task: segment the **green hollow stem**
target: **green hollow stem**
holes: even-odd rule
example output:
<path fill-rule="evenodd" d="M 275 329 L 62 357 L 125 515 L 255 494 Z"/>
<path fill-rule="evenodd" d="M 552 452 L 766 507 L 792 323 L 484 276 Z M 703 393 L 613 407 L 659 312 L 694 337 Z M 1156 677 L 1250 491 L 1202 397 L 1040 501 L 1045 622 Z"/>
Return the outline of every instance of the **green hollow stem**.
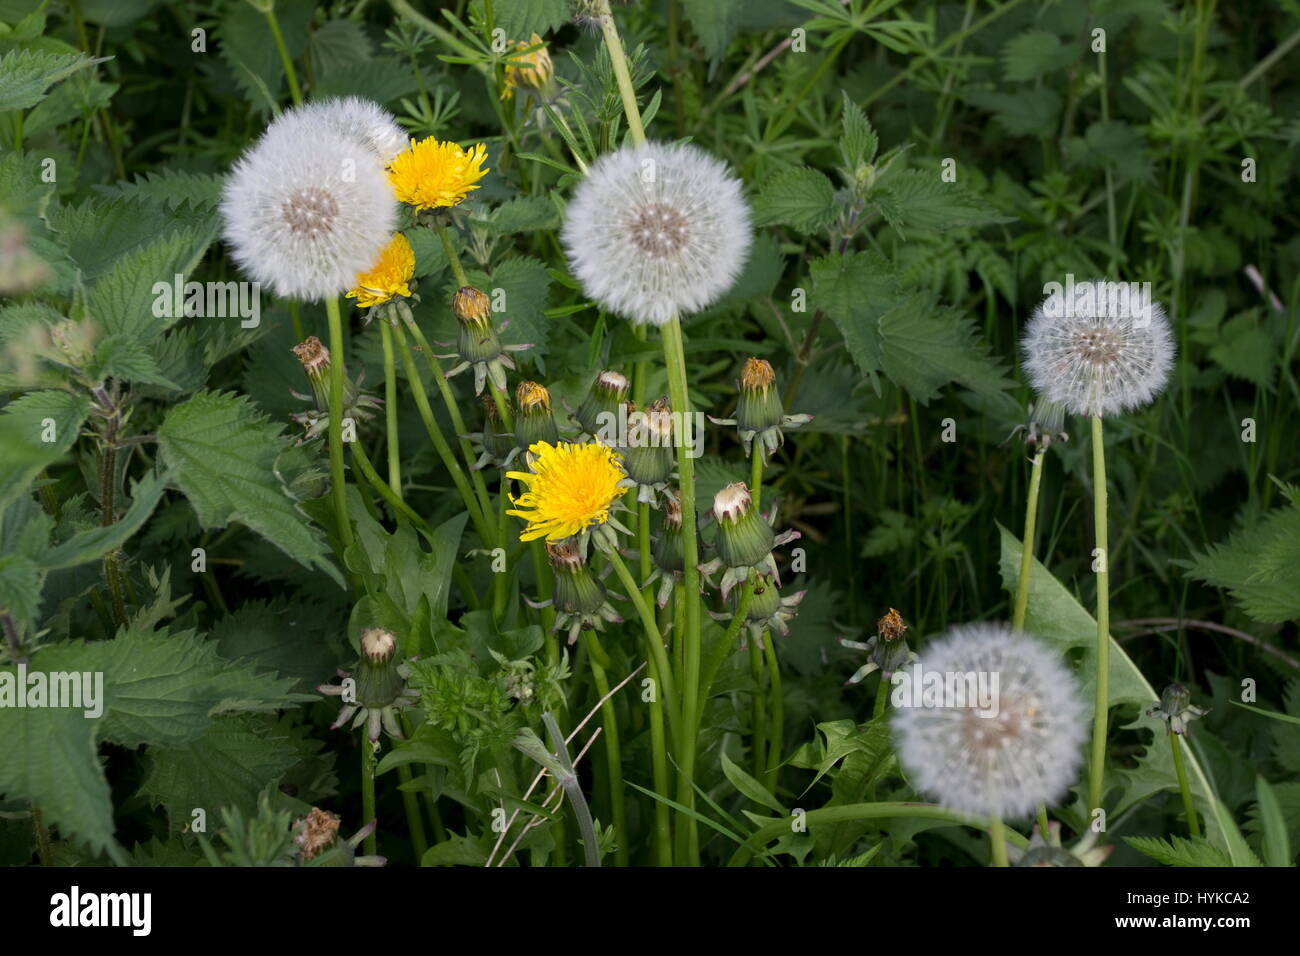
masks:
<path fill-rule="evenodd" d="M 662 684 L 655 688 L 656 703 L 666 702 L 669 724 L 675 738 L 675 743 L 680 744 L 681 730 L 678 715 L 674 708 L 677 698 L 675 683 L 655 616 L 639 590 L 633 576 L 620 555 L 615 551 L 608 551 L 607 555 L 616 574 L 623 585 L 641 620 L 651 658 L 659 672 Z"/>
<path fill-rule="evenodd" d="M 603 36 L 609 53 L 631 138 L 635 145 L 642 145 L 647 141 L 626 56 L 617 27 L 614 21 L 608 0 L 598 0 L 596 14 L 600 22 Z"/>
<path fill-rule="evenodd" d="M 405 789 L 401 790 L 409 834 L 411 838 L 417 864 L 421 861 L 428 847 L 426 830 L 419 806 L 419 799 L 417 793 Z M 414 778 L 410 765 L 402 764 L 397 767 L 400 784 L 408 784 Z"/>
<path fill-rule="evenodd" d="M 1189 833 L 1192 838 L 1197 838 L 1202 834 L 1188 781 L 1182 749 L 1180 735 L 1170 730 L 1168 735 L 1170 740 L 1173 759 L 1183 803 L 1188 822 Z"/>
<path fill-rule="evenodd" d="M 663 710 L 659 690 L 662 686 L 658 666 L 653 655 L 648 662 L 648 676 L 655 691 L 655 700 L 651 703 L 650 720 L 653 783 L 658 794 L 668 795 L 670 783 L 668 768 Z M 669 806 L 661 801 L 655 801 L 654 843 L 656 865 L 669 866 L 673 865 L 671 819 Z"/>
<path fill-rule="evenodd" d="M 992 865 L 996 867 L 1009 867 L 1005 828 L 1001 819 L 991 818 L 988 829 L 992 861 Z"/>
<path fill-rule="evenodd" d="M 361 444 L 361 442 L 352 443 L 353 460 L 356 468 L 378 494 L 394 511 L 427 531 L 433 532 L 426 520 L 411 508 L 383 479 L 374 467 Z"/>
<path fill-rule="evenodd" d="M 381 319 L 379 323 L 381 331 L 385 380 L 385 405 L 386 445 L 388 469 L 388 482 L 393 492 L 400 498 L 402 494 L 398 424 L 397 386 L 392 327 L 388 321 Z"/>
<path fill-rule="evenodd" d="M 274 7 L 270 6 L 264 11 L 270 32 L 275 43 L 285 73 L 293 103 L 299 106 L 302 102 L 302 95 L 295 69 L 274 11 Z"/>
<path fill-rule="evenodd" d="M 598 838 L 588 804 L 583 793 L 571 761 L 563 734 L 554 716 L 547 711 L 542 717 L 563 772 L 559 781 L 573 810 L 583 842 L 585 866 L 598 868 L 601 864 Z M 563 841 L 562 835 L 557 834 L 556 857 L 560 866 Z"/>
<path fill-rule="evenodd" d="M 362 818 L 365 824 L 376 819 L 376 796 L 375 773 L 376 763 L 374 746 L 363 731 L 361 747 Z M 364 841 L 364 852 L 368 855 L 377 854 L 377 833 L 373 831 Z"/>
<path fill-rule="evenodd" d="M 467 275 L 461 263 L 457 252 L 452 242 L 449 229 L 445 224 L 439 223 L 434 227 L 443 247 L 448 263 L 458 287 L 466 287 L 470 285 Z"/>
<path fill-rule="evenodd" d="M 630 836 L 627 825 L 619 730 L 616 707 L 610 691 L 606 670 L 609 660 L 595 632 L 588 631 L 583 633 L 588 650 L 588 662 L 597 692 L 602 700 L 601 709 L 608 767 L 612 816 L 616 837 L 615 865 L 623 867 L 629 866 L 629 842 Z"/>
<path fill-rule="evenodd" d="M 701 695 L 699 702 L 699 707 L 702 711 L 717 673 L 735 648 L 738 635 L 745 622 L 753 594 L 751 581 L 746 581 L 741 587 L 736 609 L 722 640 L 717 646 L 704 667 Z"/>
<path fill-rule="evenodd" d="M 808 827 L 865 820 L 906 818 L 932 820 L 971 827 L 986 832 L 992 831 L 993 822 L 986 818 L 972 817 L 931 804 L 896 802 L 873 802 L 832 806 L 810 811 L 805 814 L 804 821 Z M 760 848 L 781 836 L 790 832 L 791 822 L 786 819 L 763 826 L 751 835 L 743 846 L 737 849 L 729 861 L 727 866 L 744 866 Z M 1023 849 L 1028 841 L 1014 830 L 1007 830 L 1004 839 Z"/>
<path fill-rule="evenodd" d="M 748 650 L 751 678 L 755 685 L 751 696 L 752 712 L 751 730 L 752 742 L 753 775 L 756 780 L 762 780 L 766 773 L 767 724 L 767 701 L 764 685 L 763 655 L 757 640 L 750 640 Z"/>
<path fill-rule="evenodd" d="M 701 604 L 694 463 L 688 441 L 682 435 L 676 446 L 680 490 L 684 560 L 683 586 L 681 592 L 685 599 L 685 627 L 679 638 L 683 641 L 682 716 L 678 802 L 692 810 L 695 802 L 694 777 L 700 691 L 701 637 Z M 689 421 L 690 405 L 682 334 L 679 319 L 674 316 L 660 331 L 668 377 L 671 407 L 681 411 L 683 423 Z M 683 828 L 678 830 L 678 863 L 698 865 L 698 827 L 693 816 L 689 816 Z M 682 857 L 683 840 L 687 856 Z"/>
<path fill-rule="evenodd" d="M 413 357 L 401 327 L 394 327 L 397 347 L 402 356 L 409 384 L 418 410 L 427 432 L 439 456 L 459 493 L 480 538 L 485 542 L 495 540 L 491 527 L 482 512 L 479 501 L 472 490 L 463 470 L 448 445 L 435 418 Z"/>
<path fill-rule="evenodd" d="M 1100 808 L 1103 791 L 1105 754 L 1106 750 L 1109 695 L 1108 687 L 1109 669 L 1109 568 L 1107 513 L 1107 488 L 1102 418 L 1093 416 L 1091 434 L 1092 448 L 1095 537 L 1097 576 L 1096 618 L 1097 627 L 1095 708 L 1089 774 L 1089 809 Z"/>
<path fill-rule="evenodd" d="M 331 475 L 331 489 L 339 536 L 345 550 L 353 544 L 353 533 L 347 510 L 342 431 L 344 384 L 344 347 L 341 315 L 337 298 L 329 295 L 325 301 L 327 315 L 331 354 L 330 373 L 328 444 Z"/>
<path fill-rule="evenodd" d="M 444 372 L 426 337 L 412 317 L 404 323 L 419 350 L 425 357 L 456 434 L 458 445 L 481 509 L 488 524 L 492 525 L 492 503 L 482 471 L 473 469 L 476 459 L 461 410 Z"/>
<path fill-rule="evenodd" d="M 299 303 L 295 300 L 288 300 L 288 309 L 295 336 L 295 341 L 300 342 L 305 339 L 304 331 L 301 320 Z"/>
<path fill-rule="evenodd" d="M 781 675 L 775 644 L 775 639 L 769 630 L 764 643 L 764 651 L 771 688 L 770 702 L 771 714 L 771 729 L 769 735 L 769 751 L 766 770 L 765 783 L 769 791 L 775 792 L 783 750 L 784 718 L 784 706 Z"/>
<path fill-rule="evenodd" d="M 1044 451 L 1038 450 L 1032 460 L 1030 480 L 1027 497 L 1022 544 L 1022 554 L 1012 622 L 1012 629 L 1017 632 L 1023 632 L 1027 611 L 1029 592 L 1029 582 L 1034 554 L 1035 533 Z"/>
<path fill-rule="evenodd" d="M 499 624 L 503 622 L 506 614 L 510 575 L 508 559 L 508 532 L 509 526 L 507 512 L 508 507 L 510 480 L 503 469 L 500 473 L 500 484 L 498 496 L 497 530 L 498 532 L 497 545 L 507 557 L 507 567 L 499 572 L 493 567 L 493 610 L 494 618 Z"/>

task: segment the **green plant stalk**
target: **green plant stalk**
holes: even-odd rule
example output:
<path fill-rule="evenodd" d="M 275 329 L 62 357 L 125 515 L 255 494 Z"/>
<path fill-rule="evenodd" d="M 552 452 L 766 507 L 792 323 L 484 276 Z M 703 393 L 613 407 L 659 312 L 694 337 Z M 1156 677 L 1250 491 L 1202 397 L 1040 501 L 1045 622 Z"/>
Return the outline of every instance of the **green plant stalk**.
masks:
<path fill-rule="evenodd" d="M 776 654 L 774 635 L 769 630 L 764 643 L 764 650 L 772 690 L 771 697 L 771 730 L 769 734 L 769 752 L 766 773 L 765 784 L 770 792 L 776 793 L 776 784 L 783 752 L 784 716 L 784 705 L 779 660 Z"/>
<path fill-rule="evenodd" d="M 31 803 L 31 817 L 38 850 L 38 855 L 42 866 L 49 867 L 54 865 L 49 832 L 43 821 L 43 817 L 39 807 Z"/>
<path fill-rule="evenodd" d="M 394 512 L 404 517 L 417 526 L 431 532 L 432 530 L 425 519 L 412 509 L 383 479 L 374 467 L 360 442 L 352 443 L 353 460 L 357 469 L 383 500 L 393 508 Z"/>
<path fill-rule="evenodd" d="M 892 684 L 882 670 L 880 680 L 878 684 L 875 698 L 873 706 L 873 720 L 879 718 L 884 714 L 889 697 Z"/>
<path fill-rule="evenodd" d="M 1031 472 L 1026 505 L 1021 562 L 1011 628 L 1016 632 L 1023 632 L 1027 611 L 1030 574 L 1034 555 L 1033 552 L 1042 468 L 1045 452 L 1039 449 L 1032 460 Z"/>
<path fill-rule="evenodd" d="M 500 625 L 505 619 L 509 589 L 509 581 L 510 575 L 508 559 L 508 530 L 509 526 L 507 512 L 510 480 L 503 469 L 500 474 L 500 486 L 498 496 L 497 530 L 498 534 L 497 545 L 507 557 L 507 566 L 504 571 L 496 572 L 494 567 L 493 586 L 493 609 L 494 619 Z"/>
<path fill-rule="evenodd" d="M 564 736 L 553 715 L 546 711 L 542 717 L 555 750 L 555 755 L 565 773 L 558 780 L 572 807 L 583 840 L 585 863 L 587 867 L 600 867 L 599 841 L 588 805 L 580 786 L 568 752 Z M 563 838 L 557 833 L 556 852 L 558 858 L 562 853 Z"/>
<path fill-rule="evenodd" d="M 1097 590 L 1096 613 L 1098 632 L 1096 654 L 1096 686 L 1095 707 L 1089 775 L 1089 811 L 1100 807 L 1103 787 L 1108 715 L 1109 639 L 1109 560 L 1107 534 L 1107 491 L 1102 418 L 1092 417 L 1092 443 L 1095 538 L 1100 560 L 1097 573 Z"/>
<path fill-rule="evenodd" d="M 685 629 L 679 637 L 683 642 L 682 709 L 680 768 L 678 802 L 693 810 L 695 802 L 694 777 L 700 692 L 701 636 L 701 603 L 694 465 L 685 437 L 681 435 L 676 446 L 681 504 L 684 560 L 683 587 L 679 593 L 685 597 Z M 660 330 L 668 376 L 671 408 L 682 411 L 683 422 L 688 420 L 690 406 L 680 320 L 675 316 Z M 691 849 L 698 845 L 698 827 L 693 817 L 689 817 L 684 831 L 678 830 L 678 863 L 698 866 L 698 854 Z M 682 857 L 684 839 L 688 856 Z"/>
<path fill-rule="evenodd" d="M 992 820 L 967 816 L 933 804 L 898 802 L 871 802 L 824 807 L 807 812 L 804 819 L 809 828 L 815 825 L 879 819 L 909 818 L 934 820 L 967 826 L 987 832 L 992 829 Z M 751 834 L 745 844 L 737 849 L 729 861 L 728 866 L 744 866 L 758 849 L 790 831 L 790 822 L 786 819 L 765 825 Z M 1005 832 L 1006 839 L 1022 849 L 1027 845 L 1027 840 L 1013 829 Z"/>
<path fill-rule="evenodd" d="M 363 826 L 371 821 L 376 819 L 375 748 L 363 730 L 361 745 L 362 809 Z M 364 841 L 365 853 L 369 855 L 377 854 L 377 834 L 373 831 Z"/>
<path fill-rule="evenodd" d="M 639 146 L 647 141 L 626 56 L 610 7 L 608 0 L 598 0 L 596 7 L 596 15 L 600 22 L 603 35 L 610 57 L 629 130 L 633 143 Z"/>
<path fill-rule="evenodd" d="M 328 441 L 331 476 L 331 490 L 339 536 L 344 548 L 350 547 L 354 540 L 352 527 L 348 518 L 342 433 L 344 382 L 344 348 L 342 324 L 338 301 L 335 296 L 328 296 L 325 301 L 330 341 L 330 379 Z"/>
<path fill-rule="evenodd" d="M 751 677 L 754 683 L 754 689 L 751 696 L 752 712 L 751 724 L 753 771 L 754 778 L 761 781 L 766 773 L 767 723 L 767 701 L 764 689 L 763 656 L 757 640 L 750 640 L 748 649 Z"/>
<path fill-rule="evenodd" d="M 400 498 L 402 494 L 397 408 L 397 389 L 392 327 L 386 319 L 381 319 L 379 323 L 381 329 L 385 382 L 385 406 L 386 444 L 388 471 L 388 482 L 393 492 Z"/>
<path fill-rule="evenodd" d="M 462 468 L 449 447 L 434 416 L 408 344 L 400 327 L 395 327 L 398 348 L 402 356 L 409 384 L 421 418 L 440 458 L 447 469 L 463 501 L 480 538 L 485 542 L 495 540 L 482 512 L 478 500 L 470 486 Z"/>
<path fill-rule="evenodd" d="M 615 551 L 609 551 L 608 556 L 616 574 L 626 590 L 641 620 L 651 658 L 659 672 L 662 684 L 656 686 L 656 701 L 662 706 L 666 702 L 670 728 L 675 747 L 679 748 L 683 733 L 687 728 L 681 725 L 680 713 L 674 680 L 654 614 L 640 592 L 635 581 L 621 556 Z"/>
<path fill-rule="evenodd" d="M 401 789 L 405 813 L 416 860 L 418 866 L 428 848 L 426 832 L 417 794 L 405 789 Z M 409 783 L 414 777 L 409 764 L 398 765 L 399 782 L 404 785 Z"/>
<path fill-rule="evenodd" d="M 667 758 L 662 698 L 659 690 L 662 686 L 658 666 L 652 654 L 648 662 L 648 675 L 655 690 L 655 698 L 650 707 L 650 724 L 653 780 L 656 792 L 667 795 L 670 785 Z M 655 854 L 656 865 L 665 867 L 673 865 L 671 819 L 669 806 L 661 801 L 655 801 Z"/>
<path fill-rule="evenodd" d="M 462 413 L 440 364 L 423 332 L 413 318 L 404 323 L 419 349 L 426 359 L 451 421 L 470 478 L 486 521 L 492 525 L 492 500 L 481 471 L 473 469 L 476 459 L 471 442 L 467 439 L 468 431 Z"/>
<path fill-rule="evenodd" d="M 629 850 L 630 834 L 627 824 L 619 731 L 617 713 L 613 698 L 609 696 L 610 690 L 605 668 L 609 660 L 594 631 L 585 631 L 584 640 L 588 648 L 588 661 L 598 695 L 603 701 L 601 708 L 607 758 L 612 816 L 617 842 L 615 861 L 617 866 L 625 867 L 629 865 Z"/>
<path fill-rule="evenodd" d="M 751 475 L 750 490 L 752 506 L 756 510 L 760 508 L 761 504 L 762 486 L 764 470 L 763 456 L 759 447 L 760 439 L 756 436 L 751 445 Z"/>
<path fill-rule="evenodd" d="M 272 5 L 267 7 L 264 12 L 266 17 L 269 29 L 273 38 L 285 73 L 293 103 L 299 106 L 302 102 L 302 95 L 295 69 Z"/>
<path fill-rule="evenodd" d="M 292 326 L 293 326 L 296 341 L 301 342 L 306 338 L 301 320 L 299 303 L 295 300 L 289 300 L 287 304 Z"/>
<path fill-rule="evenodd" d="M 717 646 L 704 668 L 701 694 L 698 707 L 702 711 L 718 671 L 735 648 L 737 636 L 744 625 L 752 598 L 752 583 L 748 579 L 741 587 L 736 610 L 721 641 Z"/>
<path fill-rule="evenodd" d="M 999 818 L 992 818 L 988 828 L 992 861 L 992 865 L 996 867 L 1009 867 L 1004 823 Z"/>
<path fill-rule="evenodd" d="M 1189 785 L 1179 735 L 1170 730 L 1168 734 L 1183 803 L 1188 822 L 1189 833 L 1192 838 L 1198 838 L 1202 834 Z"/>

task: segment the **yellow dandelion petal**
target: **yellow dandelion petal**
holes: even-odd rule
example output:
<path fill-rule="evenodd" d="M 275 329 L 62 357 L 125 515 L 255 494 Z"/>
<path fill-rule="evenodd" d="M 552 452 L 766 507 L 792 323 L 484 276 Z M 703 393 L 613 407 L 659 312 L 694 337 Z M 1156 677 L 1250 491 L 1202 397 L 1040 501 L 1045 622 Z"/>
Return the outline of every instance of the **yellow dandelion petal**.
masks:
<path fill-rule="evenodd" d="M 402 233 L 397 233 L 383 250 L 378 260 L 368 271 L 357 275 L 355 288 L 345 294 L 349 298 L 355 298 L 360 307 L 372 307 L 386 302 L 397 296 L 409 297 L 412 293 L 409 284 L 415 270 L 415 257 L 409 242 Z"/>
<path fill-rule="evenodd" d="M 487 158 L 487 146 L 481 142 L 467 151 L 453 142 L 442 142 L 430 137 L 411 144 L 389 164 L 389 180 L 397 199 L 420 210 L 454 206 L 462 202 L 470 191 L 479 188 L 476 184 L 489 170 L 482 167 Z"/>
<path fill-rule="evenodd" d="M 608 447 L 596 444 L 549 443 L 539 442 L 529 447 L 532 464 L 531 472 L 509 472 L 508 477 L 526 484 L 527 490 L 518 497 L 511 496 L 511 501 L 516 507 L 506 513 L 524 519 L 527 524 L 520 536 L 521 542 L 544 538 L 548 541 L 556 541 L 577 535 L 591 526 L 608 522 L 611 505 L 622 495 L 621 483 L 626 477 L 619 455 Z"/>

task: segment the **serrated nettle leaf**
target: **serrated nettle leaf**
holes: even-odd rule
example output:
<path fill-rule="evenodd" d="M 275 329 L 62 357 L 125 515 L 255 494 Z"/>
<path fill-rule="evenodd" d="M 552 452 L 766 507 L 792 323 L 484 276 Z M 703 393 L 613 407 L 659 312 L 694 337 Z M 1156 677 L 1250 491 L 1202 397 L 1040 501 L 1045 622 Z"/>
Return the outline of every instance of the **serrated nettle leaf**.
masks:
<path fill-rule="evenodd" d="M 45 98 L 48 88 L 76 72 L 106 61 L 112 57 L 91 58 L 83 53 L 57 53 L 39 50 L 12 50 L 0 56 L 0 112 L 30 108 Z"/>
<path fill-rule="evenodd" d="M 568 0 L 515 0 L 509 3 L 499 4 L 495 10 L 497 27 L 503 30 L 506 41 L 512 43 L 527 41 L 534 32 L 543 36 L 564 24 L 571 16 Z"/>
<path fill-rule="evenodd" d="M 1222 850 L 1200 838 L 1189 839 L 1174 834 L 1167 840 L 1155 837 L 1124 837 L 1125 842 L 1149 857 L 1165 865 L 1176 867 L 1225 867 L 1234 865 Z"/>
<path fill-rule="evenodd" d="M 1056 34 L 1043 30 L 1030 30 L 1008 41 L 1003 50 L 1004 69 L 1005 79 L 1012 81 L 1027 81 L 1037 79 L 1053 71 L 1065 69 L 1080 57 L 1081 50 L 1077 43 L 1063 42 Z"/>
<path fill-rule="evenodd" d="M 737 27 L 738 17 L 743 5 L 742 0 L 682 0 L 682 12 L 691 25 L 708 58 L 716 61 L 723 55 Z"/>
<path fill-rule="evenodd" d="M 282 436 L 283 426 L 271 423 L 244 398 L 229 393 L 202 392 L 168 412 L 158 432 L 159 446 L 180 488 L 192 502 L 203 528 L 221 528 L 234 521 L 247 525 L 299 563 L 320 570 L 341 586 L 344 579 L 327 555 L 323 536 L 288 494 L 275 471 L 275 460 L 289 441 Z"/>
<path fill-rule="evenodd" d="M 851 173 L 855 172 L 859 164 L 872 164 L 878 149 L 878 137 L 864 112 L 849 96 L 847 91 L 841 90 L 842 130 L 840 147 L 842 156 L 846 166 Z"/>
<path fill-rule="evenodd" d="M 879 181 L 868 197 L 870 202 L 880 204 L 882 214 L 903 235 L 915 230 L 945 230 L 1013 221 L 1012 217 L 1003 216 L 983 199 L 971 193 L 959 181 L 945 182 L 941 170 L 900 169 L 892 170 Z"/>
<path fill-rule="evenodd" d="M 832 221 L 838 211 L 834 202 L 834 189 L 830 181 L 822 172 L 806 167 L 800 167 L 779 172 L 768 180 L 754 198 L 754 216 L 756 225 L 777 224 L 789 225 L 805 234 L 818 232 Z"/>
<path fill-rule="evenodd" d="M 182 230 L 132 251 L 113 264 L 91 288 L 88 314 L 110 337 L 120 335 L 133 342 L 146 343 L 154 341 L 167 328 L 183 317 L 174 307 L 172 289 L 176 275 L 186 275 L 193 269 L 215 234 L 215 223 L 207 229 L 194 228 Z M 139 364 L 137 360 L 124 371 L 137 371 Z M 161 378 L 159 374 L 144 368 L 145 373 Z M 168 288 L 160 294 L 157 288 L 160 283 Z"/>
<path fill-rule="evenodd" d="M 143 527 L 152 514 L 167 486 L 167 476 L 149 473 L 133 486 L 130 496 L 130 504 L 126 512 L 111 525 L 80 532 L 45 552 L 41 559 L 43 565 L 50 570 L 69 567 L 95 560 L 120 547 Z"/>
<path fill-rule="evenodd" d="M 6 505 L 31 484 L 42 470 L 57 461 L 72 447 L 90 410 L 90 400 L 84 396 L 60 391 L 40 391 L 23 396 L 9 403 L 0 413 L 0 458 L 6 465 L 0 475 L 0 509 Z"/>

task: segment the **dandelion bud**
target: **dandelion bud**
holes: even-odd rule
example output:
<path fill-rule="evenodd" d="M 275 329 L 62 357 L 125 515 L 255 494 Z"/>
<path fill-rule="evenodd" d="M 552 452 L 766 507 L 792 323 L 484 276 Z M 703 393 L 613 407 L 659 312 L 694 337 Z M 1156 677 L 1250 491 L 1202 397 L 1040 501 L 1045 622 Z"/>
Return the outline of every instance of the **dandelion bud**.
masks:
<path fill-rule="evenodd" d="M 715 497 L 713 508 L 719 527 L 718 550 L 724 564 L 730 568 L 749 567 L 759 564 L 771 552 L 775 537 L 773 530 L 751 506 L 752 500 L 747 486 L 741 481 L 724 487 Z"/>
<path fill-rule="evenodd" d="M 587 434 L 598 435 L 615 421 L 630 388 L 630 384 L 626 377 L 617 371 L 605 370 L 598 375 L 587 396 L 573 417 Z"/>
<path fill-rule="evenodd" d="M 671 411 L 667 399 L 661 399 L 649 405 L 644 411 L 636 411 L 633 403 L 627 403 L 630 409 L 627 447 L 623 451 L 625 468 L 629 478 L 638 485 L 638 501 L 655 504 L 655 490 L 665 490 L 675 465 Z"/>
<path fill-rule="evenodd" d="M 654 559 L 657 567 L 668 574 L 679 573 L 685 569 L 681 507 L 679 501 L 673 497 L 666 497 L 662 511 L 663 519 L 659 536 L 654 552 Z"/>
<path fill-rule="evenodd" d="M 330 696 L 345 697 L 344 705 L 331 729 L 338 728 L 352 720 L 352 728 L 366 723 L 369 740 L 378 741 L 382 728 L 395 738 L 402 738 L 397 709 L 413 706 L 420 694 L 407 686 L 408 671 L 405 665 L 399 662 L 397 638 L 384 628 L 372 627 L 362 631 L 359 641 L 361 653 L 353 673 L 339 672 L 343 677 L 355 676 L 355 697 L 346 697 L 348 684 L 318 686 L 317 691 Z"/>
<path fill-rule="evenodd" d="M 337 837 L 341 819 L 335 814 L 313 807 L 307 816 L 294 824 L 295 834 L 293 840 L 299 848 L 299 858 L 305 862 L 313 859 L 333 845 Z"/>
<path fill-rule="evenodd" d="M 516 88 L 522 87 L 540 94 L 540 99 L 549 99 L 549 93 L 553 87 L 554 65 L 547 47 L 540 36 L 535 31 L 528 41 L 516 44 L 515 51 L 531 51 L 512 56 L 506 66 L 501 98 L 506 101 L 512 97 Z"/>
<path fill-rule="evenodd" d="M 578 543 L 571 538 L 563 541 L 546 543 L 547 560 L 554 572 L 554 606 L 557 613 L 556 630 L 568 627 L 568 643 L 574 643 L 580 630 L 603 630 L 603 621 L 617 622 L 621 619 L 609 604 L 604 586 L 589 571 L 582 557 Z"/>
<path fill-rule="evenodd" d="M 797 428 L 813 419 L 809 414 L 785 415 L 773 367 L 765 360 L 751 356 L 745 363 L 738 384 L 739 392 L 736 417 L 732 419 L 711 419 L 715 424 L 736 426 L 747 455 L 753 454 L 752 444 L 757 437 L 759 443 L 759 451 L 764 462 L 784 443 L 784 430 Z"/>
<path fill-rule="evenodd" d="M 550 394 L 544 386 L 528 380 L 519 384 L 516 390 L 515 438 L 517 447 L 525 449 L 538 442 L 556 443 L 560 435 L 552 414 Z"/>
<path fill-rule="evenodd" d="M 1185 735 L 1191 720 L 1204 716 L 1209 711 L 1190 704 L 1191 694 L 1187 687 L 1178 683 L 1172 683 L 1166 687 L 1162 693 L 1160 703 L 1147 712 L 1148 717 L 1157 717 L 1165 721 L 1170 732 L 1181 735 Z"/>
<path fill-rule="evenodd" d="M 485 293 L 472 286 L 466 286 L 458 289 L 453 297 L 452 304 L 453 312 L 462 325 L 478 328 L 488 326 L 491 309 L 490 299 Z"/>
<path fill-rule="evenodd" d="M 290 349 L 300 362 L 309 379 L 318 408 L 328 408 L 328 372 L 330 365 L 330 354 L 328 348 L 315 336 L 309 336 L 306 340 Z"/>
<path fill-rule="evenodd" d="M 294 413 L 291 417 L 305 426 L 306 432 L 301 440 L 306 441 L 323 433 L 328 426 L 330 352 L 317 337 L 311 336 L 291 349 L 302 365 L 311 385 L 313 395 L 309 396 L 295 392 L 291 393 L 301 400 L 315 403 L 315 409 L 307 412 Z M 383 404 L 380 400 L 363 392 L 359 381 L 344 377 L 343 418 L 351 418 L 355 422 L 363 422 L 372 417 L 374 410 Z"/>
<path fill-rule="evenodd" d="M 473 467 L 477 470 L 492 464 L 503 467 L 517 448 L 513 433 L 507 431 L 499 409 L 493 395 L 482 395 L 480 399 L 484 412 L 484 424 L 482 432 L 469 436 L 477 440 L 480 454 Z M 503 396 L 503 400 L 508 405 L 508 399 Z"/>
<path fill-rule="evenodd" d="M 469 368 L 474 370 L 476 394 L 481 394 L 489 376 L 497 389 L 504 391 L 506 387 L 506 369 L 515 370 L 515 365 L 510 353 L 526 350 L 532 346 L 527 344 L 505 346 L 501 343 L 498 333 L 491 320 L 491 302 L 486 294 L 474 287 L 466 286 L 458 289 L 452 300 L 452 310 L 457 320 L 459 328 L 457 352 L 452 356 L 439 357 L 458 357 L 461 361 L 446 373 L 449 378 Z"/>

